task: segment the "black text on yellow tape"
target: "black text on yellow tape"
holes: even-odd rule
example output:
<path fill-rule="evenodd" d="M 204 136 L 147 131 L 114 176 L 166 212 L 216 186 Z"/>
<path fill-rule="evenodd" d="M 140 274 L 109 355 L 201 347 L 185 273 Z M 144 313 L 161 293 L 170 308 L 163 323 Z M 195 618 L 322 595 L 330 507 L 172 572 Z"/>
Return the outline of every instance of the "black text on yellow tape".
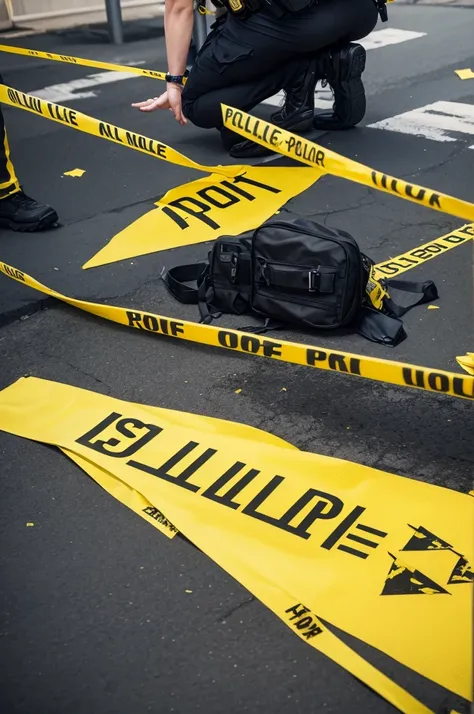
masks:
<path fill-rule="evenodd" d="M 5 85 L 0 85 L 0 102 L 10 106 L 19 108 L 72 128 L 113 142 L 171 163 L 209 173 L 214 173 L 228 177 L 235 176 L 242 172 L 242 166 L 210 166 L 200 165 L 162 142 L 136 133 L 99 120 L 67 107 L 53 103 L 9 87 Z"/>
<path fill-rule="evenodd" d="M 474 224 L 468 224 L 443 236 L 418 247 L 405 253 L 380 263 L 375 266 L 375 273 L 377 278 L 392 278 L 411 269 L 471 240 L 474 239 Z"/>
<path fill-rule="evenodd" d="M 67 385 L 26 377 L 0 392 L 0 430 L 69 450 L 109 472 L 163 510 L 169 520 L 187 537 L 264 602 L 306 641 L 339 662 L 352 671 L 408 714 L 428 712 L 373 675 L 354 654 L 334 648 L 319 617 L 379 649 L 455 693 L 468 697 L 472 680 L 470 649 L 474 508 L 472 499 L 462 494 L 345 461 L 233 436 L 218 426 L 210 431 L 188 426 L 178 413 L 153 415 L 149 409 Z"/>
<path fill-rule="evenodd" d="M 225 126 L 239 134 L 274 151 L 339 177 L 345 178 L 427 207 L 465 219 L 474 220 L 474 204 L 405 181 L 379 172 L 278 127 L 227 105 L 221 105 Z"/>
<path fill-rule="evenodd" d="M 154 210 L 148 212 L 112 238 L 107 245 L 85 263 L 85 269 L 167 249 L 214 240 L 221 235 L 235 235 L 258 227 L 291 199 L 307 189 L 322 177 L 320 172 L 304 167 L 254 167 L 248 166 L 239 176 L 225 178 L 221 175 L 214 174 L 172 189 L 161 198 Z"/>
<path fill-rule="evenodd" d="M 474 399 L 474 377 L 435 369 L 328 349 L 322 347 L 278 340 L 230 329 L 225 329 L 131 309 L 88 302 L 69 297 L 47 287 L 16 268 L 0 262 L 0 272 L 17 281 L 87 312 L 123 325 L 147 332 L 186 340 L 192 342 L 277 360 L 360 377 L 404 387 L 411 387 L 422 390 L 472 400 Z"/>
<path fill-rule="evenodd" d="M 112 71 L 128 72 L 154 79 L 165 80 L 166 73 L 148 69 L 140 68 L 126 65 L 122 65 L 64 55 L 12 46 L 4 45 L 0 45 L 0 51 L 13 54 L 54 61 L 65 63 L 70 65 L 90 67 Z"/>
<path fill-rule="evenodd" d="M 110 472 L 96 465 L 92 461 L 66 449 L 61 449 L 70 458 L 107 492 L 169 538 L 173 538 L 178 532 L 177 528 L 173 525 L 162 511 L 159 504 L 150 502 L 144 495 Z M 269 444 L 283 448 L 297 448 L 282 439 L 264 431 L 242 424 L 204 416 L 170 410 L 148 405 L 135 405 L 146 412 L 158 422 L 162 419 L 175 419 L 185 427 L 201 431 L 217 432 L 238 438 Z"/>
<path fill-rule="evenodd" d="M 101 121 L 66 107 L 49 102 L 0 84 L 0 102 L 21 108 L 59 123 L 178 165 L 212 173 L 209 177 L 171 190 L 159 203 L 155 212 L 151 212 L 113 238 L 106 247 L 89 260 L 83 267 L 89 268 L 174 247 L 212 240 L 224 233 L 232 235 L 257 227 L 293 197 L 305 190 L 322 176 L 322 172 L 308 169 L 302 171 L 289 167 L 254 167 L 241 165 L 217 166 L 200 165 L 167 145 L 158 141 Z M 276 186 L 271 183 L 272 177 L 278 177 Z"/>

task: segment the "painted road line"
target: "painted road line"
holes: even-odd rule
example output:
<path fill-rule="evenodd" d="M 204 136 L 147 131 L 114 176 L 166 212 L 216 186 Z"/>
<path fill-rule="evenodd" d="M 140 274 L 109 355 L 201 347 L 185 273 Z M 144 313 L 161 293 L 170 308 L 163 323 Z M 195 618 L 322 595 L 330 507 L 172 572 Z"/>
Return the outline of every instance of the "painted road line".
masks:
<path fill-rule="evenodd" d="M 459 140 L 459 136 L 452 136 L 458 134 L 466 134 L 474 137 L 474 105 L 455 102 L 439 101 L 369 125 L 370 128 L 385 130 L 412 135 L 440 142 L 454 142 Z M 474 145 L 469 147 L 474 149 Z"/>
<path fill-rule="evenodd" d="M 398 44 L 426 36 L 426 33 L 405 30 L 401 30 L 394 28 L 388 28 L 375 31 L 359 42 L 367 50 L 378 49 L 386 46 Z M 319 109 L 328 110 L 332 110 L 333 100 L 332 93 L 329 89 L 325 90 L 317 90 L 315 94 L 315 107 Z M 274 106 L 280 106 L 284 100 L 284 93 L 282 91 L 262 102 Z"/>
<path fill-rule="evenodd" d="M 396 29 L 397 28 L 387 28 L 385 29 L 374 31 L 364 39 L 357 42 L 364 46 L 366 50 L 376 49 L 391 45 L 399 44 L 426 36 L 427 33 Z"/>
<path fill-rule="evenodd" d="M 46 101 L 58 103 L 80 99 L 93 98 L 98 96 L 98 91 L 75 91 L 92 88 L 96 88 L 102 85 L 139 77 L 136 73 L 105 71 L 88 75 L 84 78 L 72 80 L 68 82 L 48 86 L 42 89 L 31 92 Z M 144 61 L 129 64 L 137 66 L 145 63 Z"/>

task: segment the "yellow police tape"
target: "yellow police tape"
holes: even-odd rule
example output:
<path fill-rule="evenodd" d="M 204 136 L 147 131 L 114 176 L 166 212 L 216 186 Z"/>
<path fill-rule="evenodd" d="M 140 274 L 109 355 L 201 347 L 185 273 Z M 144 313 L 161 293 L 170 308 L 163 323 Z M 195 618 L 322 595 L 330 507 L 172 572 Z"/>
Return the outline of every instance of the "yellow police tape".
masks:
<path fill-rule="evenodd" d="M 271 150 L 336 176 L 342 177 L 412 202 L 465 219 L 474 220 L 474 204 L 462 200 L 457 198 L 392 177 L 361 164 L 263 120 L 229 106 L 221 104 L 224 124 L 227 128 Z"/>
<path fill-rule="evenodd" d="M 456 70 L 455 73 L 461 80 L 472 79 L 474 79 L 474 72 L 470 69 L 463 69 L 459 70 Z"/>
<path fill-rule="evenodd" d="M 469 352 L 465 355 L 456 357 L 456 360 L 461 367 L 470 374 L 474 376 L 474 352 Z"/>
<path fill-rule="evenodd" d="M 178 532 L 177 528 L 169 521 L 159 508 L 154 505 L 138 491 L 116 477 L 111 473 L 99 467 L 92 462 L 66 449 L 60 449 L 105 490 L 169 538 L 173 538 Z M 297 448 L 282 439 L 264 431 L 242 424 L 204 416 L 199 416 L 189 413 L 170 410 L 147 405 L 136 405 L 142 410 L 149 412 L 152 418 L 159 421 L 163 417 L 164 419 L 197 431 L 216 432 L 241 439 L 252 440 L 259 443 L 266 443 L 283 448 Z"/>
<path fill-rule="evenodd" d="M 341 664 L 407 714 L 426 714 L 429 710 L 374 669 L 326 630 L 320 618 L 373 646 L 454 693 L 469 699 L 472 691 L 472 591 L 474 548 L 474 501 L 467 495 L 349 462 L 235 436 L 228 422 L 205 431 L 188 425 L 177 412 L 155 414 L 147 408 L 70 386 L 33 378 L 23 378 L 0 393 L 0 430 L 57 446 L 111 474 L 161 509 L 180 532 L 270 607 L 301 638 Z"/>
<path fill-rule="evenodd" d="M 10 87 L 0 84 L 0 102 L 13 107 L 19 108 L 74 129 L 102 138 L 171 163 L 205 172 L 218 174 L 227 177 L 234 177 L 241 173 L 246 167 L 241 165 L 215 166 L 208 166 L 199 164 L 167 145 L 159 141 L 99 120 L 70 108 L 52 103 L 30 94 L 26 94 Z"/>
<path fill-rule="evenodd" d="M 322 177 L 322 173 L 305 167 L 258 167 L 248 166 L 237 176 L 225 178 L 221 175 L 213 174 L 171 189 L 156 204 L 157 208 L 149 211 L 117 234 L 97 253 L 83 265 L 84 270 L 133 257 L 187 245 L 211 241 L 222 235 L 235 235 L 258 227 L 291 199 L 307 189 Z"/>
<path fill-rule="evenodd" d="M 165 249 L 212 240 L 223 234 L 234 235 L 258 226 L 277 211 L 281 206 L 316 182 L 324 173 L 320 171 L 308 170 L 303 171 L 298 167 L 255 167 L 242 165 L 208 166 L 199 164 L 161 142 L 98 120 L 92 117 L 0 84 L 0 102 L 26 110 L 78 130 L 122 145 L 175 164 L 205 172 L 212 172 L 210 176 L 171 190 L 157 203 L 158 209 L 147 214 L 116 236 L 82 267 L 89 268 Z"/>
<path fill-rule="evenodd" d="M 89 302 L 69 297 L 47 287 L 22 271 L 0 261 L 0 272 L 14 280 L 87 312 L 119 324 L 147 332 L 185 340 L 196 343 L 315 368 L 373 380 L 471 400 L 474 400 L 474 377 L 466 375 L 336 350 L 306 344 L 284 341 L 231 329 L 196 323 L 132 309 Z"/>
<path fill-rule="evenodd" d="M 391 278 L 399 275 L 430 260 L 435 257 L 443 254 L 447 251 L 464 244 L 474 238 L 474 224 L 467 224 L 441 237 L 431 241 L 405 253 L 378 264 L 375 267 L 375 273 L 377 278 Z"/>
<path fill-rule="evenodd" d="M 36 50 L 6 45 L 0 45 L 0 51 L 17 55 L 28 56 L 39 59 L 43 59 L 65 63 L 71 65 L 82 66 L 112 71 L 116 71 L 132 73 L 154 79 L 165 80 L 166 73 L 154 70 L 135 67 L 131 66 L 92 60 L 84 58 L 80 58 L 72 56 L 62 55 Z"/>

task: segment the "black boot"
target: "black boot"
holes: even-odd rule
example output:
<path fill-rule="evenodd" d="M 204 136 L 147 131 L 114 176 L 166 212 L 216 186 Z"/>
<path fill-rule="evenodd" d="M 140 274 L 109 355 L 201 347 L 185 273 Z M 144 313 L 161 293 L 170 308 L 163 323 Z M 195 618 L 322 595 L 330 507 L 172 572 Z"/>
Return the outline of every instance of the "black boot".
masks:
<path fill-rule="evenodd" d="M 313 121 L 313 128 L 320 130 L 346 129 L 354 127 L 363 119 L 366 109 L 366 101 L 364 88 L 361 77 L 365 68 L 366 58 L 366 51 L 360 44 L 351 43 L 339 48 L 327 50 L 320 54 L 320 73 L 323 84 L 329 84 L 333 90 L 335 100 L 332 114 L 324 113 L 316 114 Z"/>
<path fill-rule="evenodd" d="M 270 118 L 271 122 L 289 131 L 299 132 L 303 133 L 311 130 L 315 107 L 314 100 L 315 90 L 316 84 L 319 78 L 317 75 L 318 66 L 315 60 L 313 59 L 309 61 L 306 72 L 302 75 L 298 76 L 291 86 L 284 88 L 285 94 L 285 101 L 280 110 L 272 114 Z"/>
<path fill-rule="evenodd" d="M 28 196 L 22 191 L 19 191 L 1 200 L 0 201 L 0 227 L 8 228 L 15 231 L 30 232 L 42 230 L 53 226 L 58 220 L 58 216 L 55 210 L 49 206 L 40 204 L 36 201 Z"/>
<path fill-rule="evenodd" d="M 297 77 L 289 88 L 284 88 L 286 95 L 285 102 L 281 109 L 271 115 L 270 122 L 288 131 L 304 133 L 309 131 L 313 128 L 315 87 L 318 80 L 317 72 L 318 66 L 316 59 L 309 59 L 305 72 Z M 267 148 L 248 140 L 234 144 L 229 153 L 235 158 L 252 158 L 269 155 L 273 152 Z"/>

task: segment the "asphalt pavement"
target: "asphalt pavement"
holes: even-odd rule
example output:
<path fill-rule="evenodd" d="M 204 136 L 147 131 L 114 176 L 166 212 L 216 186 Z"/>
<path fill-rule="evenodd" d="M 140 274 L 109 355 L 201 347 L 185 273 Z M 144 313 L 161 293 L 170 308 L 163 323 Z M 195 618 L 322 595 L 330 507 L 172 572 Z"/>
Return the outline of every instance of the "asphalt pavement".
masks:
<path fill-rule="evenodd" d="M 2 587 L 0 594 L 2 683 L 0 710 L 6 714 L 141 714 L 145 712 L 287 714 L 330 712 L 383 714 L 396 711 L 340 668 L 300 641 L 254 598 L 208 558 L 180 538 L 170 542 L 104 492 L 58 451 L 2 433 L 0 437 L 1 473 L 0 515 Z M 26 374 L 61 381 L 128 400 L 243 422 L 272 432 L 309 451 L 334 456 L 465 492 L 472 488 L 474 452 L 469 402 L 179 342 L 131 331 L 58 304 L 0 275 L 0 389 Z M 15 109 L 4 108 L 14 163 L 26 192 L 58 209 L 62 227 L 37 236 L 0 231 L 0 259 L 68 295 L 194 319 L 196 310 L 173 303 L 159 279 L 162 267 L 205 258 L 209 245 L 184 246 L 88 270 L 80 267 L 115 235 L 149 211 L 166 190 L 202 176 L 199 172 L 171 165 Z M 313 133 L 320 144 L 382 171 L 472 201 L 474 127 L 449 133 L 449 140 L 372 127 L 375 123 L 441 101 L 474 108 L 474 80 L 459 81 L 453 70 L 474 66 L 472 38 L 473 8 L 390 5 L 390 27 L 417 37 L 369 50 L 365 81 L 369 107 L 363 125 L 348 133 Z M 157 138 L 203 164 L 231 163 L 213 133 L 176 125 L 169 113 L 139 114 L 129 104 L 157 93 L 162 86 L 139 76 L 80 89 L 69 84 L 99 71 L 1 53 L 4 82 L 23 91 L 93 92 L 93 96 L 64 100 L 64 104 L 114 124 Z M 408 278 L 435 281 L 440 291 L 439 310 L 416 307 L 404 320 L 409 338 L 395 349 L 374 345 L 352 334 L 312 336 L 311 341 L 361 353 L 459 372 L 455 357 L 473 349 L 472 245 L 468 243 L 409 272 Z M 462 221 L 340 179 L 326 177 L 292 202 L 293 210 L 349 232 L 376 262 L 404 252 L 461 226 Z M 128 42 L 119 48 L 103 44 L 103 37 L 89 30 L 63 31 L 10 41 L 18 46 L 166 70 L 163 31 L 158 23 L 135 26 Z M 376 651 L 345 638 L 436 712 L 443 704 L 461 707 L 458 699 Z M 86 171 L 80 179 L 63 175 L 76 167 Z M 288 339 L 309 339 L 295 331 L 284 334 Z M 266 117 L 271 106 L 258 109 Z"/>

